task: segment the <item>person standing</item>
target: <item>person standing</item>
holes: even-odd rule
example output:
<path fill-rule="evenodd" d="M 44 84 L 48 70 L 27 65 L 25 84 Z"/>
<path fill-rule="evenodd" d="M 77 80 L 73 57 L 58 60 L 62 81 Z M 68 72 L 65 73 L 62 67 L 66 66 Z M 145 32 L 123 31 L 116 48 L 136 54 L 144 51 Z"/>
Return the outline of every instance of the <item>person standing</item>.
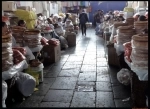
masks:
<path fill-rule="evenodd" d="M 82 32 L 82 35 L 84 35 L 84 33 L 86 37 L 86 21 L 87 23 L 89 21 L 86 11 L 85 13 L 85 9 L 83 9 L 81 14 L 79 16 L 80 23 Z"/>
<path fill-rule="evenodd" d="M 98 11 L 96 10 L 93 15 L 93 17 L 94 23 L 93 21 L 94 24 L 92 25 L 96 26 L 96 15 Z"/>

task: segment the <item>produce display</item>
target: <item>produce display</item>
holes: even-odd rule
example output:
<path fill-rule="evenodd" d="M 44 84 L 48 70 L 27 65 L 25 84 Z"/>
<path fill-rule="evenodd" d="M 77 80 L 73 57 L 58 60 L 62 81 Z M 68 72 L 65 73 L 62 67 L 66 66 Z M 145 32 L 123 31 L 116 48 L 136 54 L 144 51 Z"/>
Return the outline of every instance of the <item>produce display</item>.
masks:
<path fill-rule="evenodd" d="M 12 67 L 13 63 L 13 58 L 12 45 L 11 38 L 11 34 L 9 33 L 10 34 L 3 35 L 2 38 L 2 64 L 3 62 L 2 67 L 2 71 L 7 71 L 8 70 Z"/>

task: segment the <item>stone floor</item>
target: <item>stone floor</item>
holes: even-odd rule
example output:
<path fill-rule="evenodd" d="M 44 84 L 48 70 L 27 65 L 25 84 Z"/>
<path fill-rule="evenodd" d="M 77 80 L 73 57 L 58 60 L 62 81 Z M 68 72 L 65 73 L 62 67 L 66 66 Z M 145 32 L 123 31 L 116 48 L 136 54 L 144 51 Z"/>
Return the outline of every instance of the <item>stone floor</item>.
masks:
<path fill-rule="evenodd" d="M 39 91 L 34 92 L 34 93 L 23 102 L 19 105 L 16 107 L 131 107 L 131 101 L 129 101 L 123 102 L 122 100 L 127 98 L 130 97 L 130 87 L 125 86 L 119 83 L 117 79 L 116 74 L 120 70 L 116 68 L 111 66 L 108 66 L 107 62 L 107 58 L 106 51 L 103 38 L 99 37 L 101 36 L 96 36 L 95 33 L 94 29 L 88 29 L 87 32 L 87 36 L 82 36 L 80 32 L 79 33 L 77 37 L 77 43 L 76 47 L 68 48 L 67 50 L 63 51 L 62 52 L 60 61 L 44 69 L 44 82 L 39 85 Z"/>

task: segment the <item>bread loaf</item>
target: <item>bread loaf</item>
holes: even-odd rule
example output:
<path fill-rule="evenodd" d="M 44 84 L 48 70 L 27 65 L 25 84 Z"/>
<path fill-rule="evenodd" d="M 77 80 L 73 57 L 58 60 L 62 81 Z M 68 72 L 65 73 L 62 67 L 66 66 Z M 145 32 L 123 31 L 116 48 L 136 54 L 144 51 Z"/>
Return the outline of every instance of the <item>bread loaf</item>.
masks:
<path fill-rule="evenodd" d="M 132 48 L 145 49 L 149 50 L 148 49 L 148 42 L 140 41 L 131 40 L 132 46 Z"/>
<path fill-rule="evenodd" d="M 141 42 L 145 41 L 143 42 L 148 42 L 148 35 L 146 34 L 141 35 L 137 34 L 139 35 L 133 35 L 132 38 L 133 40 L 138 41 L 143 41 Z"/>

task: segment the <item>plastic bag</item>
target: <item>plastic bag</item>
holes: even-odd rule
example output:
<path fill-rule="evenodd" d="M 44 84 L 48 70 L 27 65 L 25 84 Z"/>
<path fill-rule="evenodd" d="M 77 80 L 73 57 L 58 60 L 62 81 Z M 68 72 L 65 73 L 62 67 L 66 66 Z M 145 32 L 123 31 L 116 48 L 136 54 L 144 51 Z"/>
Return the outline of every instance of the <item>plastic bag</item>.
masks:
<path fill-rule="evenodd" d="M 137 75 L 140 81 L 148 81 L 148 67 L 137 67 L 133 65 L 135 64 L 131 63 L 131 70 L 135 72 Z"/>
<path fill-rule="evenodd" d="M 33 71 L 40 72 L 39 77 L 39 82 L 43 82 L 43 69 L 44 67 L 42 62 L 39 66 L 35 67 L 31 67 L 29 68 Z"/>
<path fill-rule="evenodd" d="M 18 72 L 24 71 L 23 70 L 28 68 L 28 64 L 27 64 L 26 60 L 23 60 L 23 61 L 16 65 L 15 65 L 12 67 L 7 71 L 3 71 L 2 74 L 2 79 L 5 80 L 10 79 Z"/>
<path fill-rule="evenodd" d="M 35 78 L 28 74 L 21 72 L 17 73 L 19 74 L 17 80 L 16 81 L 19 91 L 26 97 L 31 95 L 34 91 L 35 85 L 36 87 L 36 82 Z"/>
<path fill-rule="evenodd" d="M 39 78 L 41 71 L 37 71 L 30 67 L 27 67 L 29 68 L 25 70 L 25 73 L 27 73 L 34 77 L 36 81 L 36 85 L 39 85 Z"/>
<path fill-rule="evenodd" d="M 124 85 L 129 85 L 130 83 L 130 75 L 131 77 L 130 72 L 128 69 L 122 68 L 124 69 L 122 69 L 117 73 L 117 77 L 118 81 Z"/>
<path fill-rule="evenodd" d="M 29 60 L 31 60 L 35 59 L 35 57 L 32 52 L 29 48 L 30 47 L 26 46 L 24 48 L 26 51 L 26 56 L 28 56 Z"/>
<path fill-rule="evenodd" d="M 44 47 L 41 45 L 37 45 L 37 47 L 31 48 L 29 49 L 33 52 L 37 52 L 42 51 L 40 50 Z"/>
<path fill-rule="evenodd" d="M 114 47 L 116 50 L 116 52 L 118 56 L 122 53 L 124 52 L 124 46 L 121 44 L 116 44 L 115 42 Z"/>
<path fill-rule="evenodd" d="M 2 81 L 2 100 L 6 100 L 7 96 L 7 84 L 3 79 Z"/>

